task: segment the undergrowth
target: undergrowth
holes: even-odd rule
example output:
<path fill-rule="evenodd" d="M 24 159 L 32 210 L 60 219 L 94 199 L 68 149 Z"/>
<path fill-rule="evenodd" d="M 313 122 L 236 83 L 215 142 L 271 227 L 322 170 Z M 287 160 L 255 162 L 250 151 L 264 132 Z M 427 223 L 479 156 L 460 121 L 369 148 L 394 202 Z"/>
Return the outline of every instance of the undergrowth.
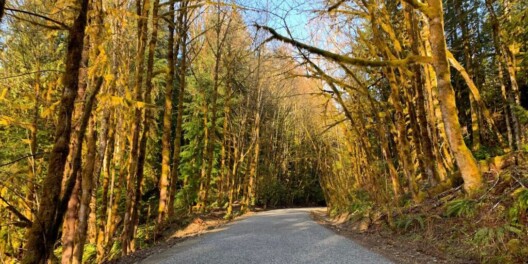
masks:
<path fill-rule="evenodd" d="M 394 204 L 404 204 L 404 206 L 393 206 L 383 210 L 364 197 L 356 196 L 355 203 L 346 209 L 350 214 L 369 215 L 374 215 L 373 211 L 377 210 L 386 216 L 383 221 L 373 222 L 370 228 L 375 227 L 379 230 L 387 230 L 398 235 L 398 239 L 413 243 L 419 248 L 434 248 L 433 252 L 440 252 L 445 256 L 454 256 L 463 263 L 469 262 L 488 263 L 527 263 L 528 253 L 528 166 L 513 166 L 497 174 L 486 175 L 486 183 L 479 194 L 469 197 L 464 194 L 461 188 L 451 190 L 452 192 L 445 196 L 431 197 L 419 204 L 414 204 L 409 201 L 399 202 Z M 340 210 L 333 210 L 333 214 L 338 215 Z M 352 221 L 358 218 L 351 217 Z"/>

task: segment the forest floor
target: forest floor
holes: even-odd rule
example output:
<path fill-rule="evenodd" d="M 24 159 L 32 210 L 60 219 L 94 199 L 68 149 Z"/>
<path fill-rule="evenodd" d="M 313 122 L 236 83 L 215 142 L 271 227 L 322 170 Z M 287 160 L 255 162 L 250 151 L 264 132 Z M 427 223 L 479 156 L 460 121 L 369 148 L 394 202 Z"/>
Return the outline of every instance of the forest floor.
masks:
<path fill-rule="evenodd" d="M 224 217 L 226 213 L 225 210 L 216 210 L 209 213 L 200 215 L 198 214 L 189 215 L 167 226 L 164 231 L 155 242 L 150 243 L 148 247 L 139 249 L 135 252 L 129 255 L 108 261 L 107 264 L 129 264 L 138 263 L 142 260 L 147 258 L 152 255 L 165 251 L 175 245 L 188 239 L 206 234 L 225 225 L 230 222 L 234 221 L 238 221 L 247 217 L 254 213 L 250 212 L 238 216 L 230 220 L 225 219 Z"/>
<path fill-rule="evenodd" d="M 335 232 L 352 240 L 364 247 L 385 257 L 396 263 L 467 263 L 478 263 L 478 262 L 467 258 L 459 257 L 442 251 L 431 241 L 424 239 L 422 234 L 403 235 L 397 234 L 390 230 L 381 228 L 371 229 L 364 231 L 359 231 L 354 223 L 342 223 L 337 219 L 329 218 L 325 210 L 320 210 L 312 212 L 312 217 L 320 224 L 334 231 Z"/>

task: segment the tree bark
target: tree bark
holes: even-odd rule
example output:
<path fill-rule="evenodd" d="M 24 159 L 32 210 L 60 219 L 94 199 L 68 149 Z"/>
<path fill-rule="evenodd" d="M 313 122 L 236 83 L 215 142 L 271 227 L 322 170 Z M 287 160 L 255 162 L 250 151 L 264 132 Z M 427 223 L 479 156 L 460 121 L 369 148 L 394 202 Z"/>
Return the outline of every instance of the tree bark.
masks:
<path fill-rule="evenodd" d="M 133 228 L 132 244 L 135 244 L 135 239 L 139 222 L 139 209 L 142 193 L 142 186 L 144 175 L 144 168 L 146 156 L 146 151 L 151 118 L 152 118 L 152 114 L 151 110 L 147 108 L 145 110 L 143 121 L 143 129 L 139 146 L 138 161 L 138 167 L 136 181 L 136 187 L 134 203 L 134 210 L 132 214 Z M 154 61 L 155 53 L 158 37 L 158 23 L 159 19 L 158 15 L 159 5 L 159 0 L 154 0 L 152 12 L 151 38 L 148 47 L 148 53 L 146 75 L 146 86 L 144 98 L 146 104 L 151 104 L 152 98 L 153 83 L 152 81 L 154 74 Z"/>
<path fill-rule="evenodd" d="M 34 89 L 35 95 L 35 102 L 33 108 L 33 118 L 31 128 L 29 132 L 29 148 L 31 156 L 32 157 L 28 157 L 29 169 L 28 167 L 29 175 L 27 185 L 27 192 L 25 197 L 28 205 L 28 209 L 26 212 L 26 216 L 29 220 L 33 221 L 33 215 L 35 196 L 35 183 L 37 172 L 37 166 L 35 156 L 37 154 L 38 146 L 38 139 L 37 137 L 39 116 L 40 98 L 40 88 L 41 84 L 40 77 L 40 73 L 37 73 L 35 77 Z M 38 65 L 36 69 L 40 71 L 40 65 Z"/>
<path fill-rule="evenodd" d="M 448 141 L 451 149 L 455 157 L 456 162 L 464 181 L 464 188 L 470 195 L 482 187 L 482 178 L 475 159 L 463 140 L 462 132 L 457 115 L 457 108 L 455 102 L 455 96 L 453 88 L 451 85 L 451 79 L 449 65 L 447 58 L 447 51 L 444 30 L 444 24 L 442 4 L 442 0 L 428 0 L 428 18 L 430 29 L 430 41 L 433 55 L 432 64 L 436 72 L 438 88 L 438 97 L 439 101 Z"/>
<path fill-rule="evenodd" d="M 89 0 L 80 0 L 80 10 L 78 15 L 75 20 L 70 32 L 66 61 L 65 63 L 66 67 L 63 79 L 64 88 L 59 107 L 58 122 L 55 133 L 55 140 L 50 157 L 48 168 L 48 173 L 42 185 L 45 192 L 42 196 L 41 203 L 36 219 L 31 228 L 25 248 L 22 263 L 45 263 L 53 253 L 54 244 L 57 240 L 58 232 L 62 222 L 65 210 L 62 206 L 60 197 L 61 191 L 61 183 L 63 178 L 65 165 L 69 150 L 69 143 L 71 135 L 71 128 L 72 114 L 77 93 L 78 87 L 80 62 L 84 43 L 85 29 L 87 22 L 88 4 Z M 65 192 L 65 198 L 69 198 L 71 193 Z"/>
<path fill-rule="evenodd" d="M 78 264 L 83 262 L 82 260 L 88 227 L 88 217 L 90 213 L 90 201 L 92 196 L 93 186 L 93 175 L 95 159 L 96 145 L 96 134 L 94 121 L 91 122 L 88 134 L 87 145 L 86 162 L 82 172 L 80 205 L 78 212 L 78 221 L 74 240 L 73 257 L 72 263 Z"/>
<path fill-rule="evenodd" d="M 131 144 L 128 165 L 128 173 L 126 181 L 126 187 L 127 193 L 126 197 L 125 212 L 123 222 L 123 230 L 121 238 L 122 246 L 122 255 L 126 255 L 135 251 L 135 247 L 133 239 L 134 235 L 134 216 L 136 208 L 136 199 L 139 159 L 139 144 L 142 119 L 142 110 L 138 107 L 133 105 L 132 110 L 133 114 L 132 126 L 130 130 Z M 138 31 L 137 48 L 135 71 L 135 84 L 133 92 L 134 100 L 139 102 L 143 99 L 142 92 L 145 57 L 147 37 L 147 24 L 150 7 L 150 0 L 141 0 L 136 0 L 136 6 L 138 18 L 137 27 Z"/>
<path fill-rule="evenodd" d="M 248 209 L 252 209 L 256 202 L 256 188 L 258 172 L 258 168 L 260 149 L 260 138 L 261 116 L 263 96 L 263 89 L 260 83 L 261 59 L 260 50 L 256 52 L 258 52 L 258 57 L 256 79 L 256 88 L 257 92 L 256 99 L 257 100 L 255 109 L 254 114 L 254 122 L 253 135 L 252 137 L 254 141 L 254 152 L 250 161 L 249 170 L 249 178 L 246 205 Z"/>
<path fill-rule="evenodd" d="M 71 197 L 68 202 L 67 209 L 65 216 L 64 223 L 62 229 L 62 242 L 63 250 L 62 254 L 61 263 L 64 264 L 71 263 L 73 258 L 73 253 L 75 234 L 76 226 L 76 222 L 78 217 L 79 195 L 81 191 L 81 183 L 82 177 L 79 175 L 75 176 L 76 180 L 74 188 L 72 192 Z"/>
<path fill-rule="evenodd" d="M 4 9 L 6 2 L 6 0 L 0 0 L 0 21 L 1 23 L 4 13 Z"/>
<path fill-rule="evenodd" d="M 159 188 L 160 194 L 158 210 L 158 217 L 157 222 L 158 226 L 162 225 L 167 219 L 168 206 L 170 194 L 169 192 L 170 176 L 170 160 L 172 121 L 172 111 L 173 107 L 172 105 L 174 81 L 175 69 L 175 57 L 174 53 L 175 47 L 174 25 L 175 21 L 175 12 L 174 1 L 171 1 L 169 9 L 169 23 L 168 28 L 169 32 L 168 39 L 168 49 L 167 56 L 168 68 L 165 91 L 163 119 L 162 136 L 162 149 L 161 154 L 162 158 L 161 165 L 161 173 L 159 181 Z"/>

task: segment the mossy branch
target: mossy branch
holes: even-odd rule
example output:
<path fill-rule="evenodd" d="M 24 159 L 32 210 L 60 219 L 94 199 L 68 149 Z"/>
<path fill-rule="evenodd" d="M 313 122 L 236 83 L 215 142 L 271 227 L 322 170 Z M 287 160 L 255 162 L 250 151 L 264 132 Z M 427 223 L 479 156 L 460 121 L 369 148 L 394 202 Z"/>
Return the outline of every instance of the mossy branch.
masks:
<path fill-rule="evenodd" d="M 335 53 L 312 46 L 306 44 L 284 36 L 280 34 L 272 28 L 265 26 L 255 24 L 256 29 L 263 29 L 267 31 L 272 35 L 271 38 L 290 44 L 298 48 L 303 49 L 311 53 L 316 54 L 339 63 L 343 63 L 351 65 L 359 66 L 372 67 L 394 67 L 417 63 L 430 63 L 432 58 L 424 56 L 410 55 L 403 59 L 383 61 L 370 60 L 361 58 L 353 58 Z"/>
<path fill-rule="evenodd" d="M 404 2 L 410 5 L 414 8 L 421 11 L 422 12 L 428 16 L 429 16 L 430 9 L 429 11 L 429 5 L 420 1 L 421 0 L 401 0 Z"/>

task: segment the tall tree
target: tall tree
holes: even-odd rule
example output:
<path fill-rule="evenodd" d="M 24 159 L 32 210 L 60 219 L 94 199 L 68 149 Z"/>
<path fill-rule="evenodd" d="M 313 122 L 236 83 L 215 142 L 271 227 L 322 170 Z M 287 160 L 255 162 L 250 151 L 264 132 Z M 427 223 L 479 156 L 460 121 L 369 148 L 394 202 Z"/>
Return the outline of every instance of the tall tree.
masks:
<path fill-rule="evenodd" d="M 62 222 L 65 211 L 64 200 L 68 201 L 72 189 L 68 185 L 61 200 L 61 185 L 65 165 L 69 150 L 68 146 L 71 135 L 71 124 L 73 108 L 78 88 L 80 62 L 82 55 L 89 2 L 88 0 L 80 0 L 78 3 L 80 6 L 79 12 L 69 32 L 70 33 L 67 53 L 65 63 L 66 67 L 63 79 L 63 83 L 64 89 L 59 107 L 58 123 L 56 127 L 55 138 L 55 142 L 49 159 L 48 172 L 43 184 L 43 189 L 46 190 L 41 199 L 41 204 L 38 212 L 36 218 L 31 228 L 25 248 L 23 263 L 45 263 L 50 257 Z"/>
<path fill-rule="evenodd" d="M 175 48 L 175 12 L 174 1 L 171 1 L 169 9 L 169 22 L 168 29 L 169 33 L 168 38 L 168 50 L 167 55 L 168 67 L 166 85 L 164 99 L 163 125 L 162 132 L 162 153 L 161 174 L 159 182 L 160 198 L 158 210 L 158 224 L 160 225 L 165 221 L 167 216 L 170 193 L 169 194 L 170 174 L 170 160 L 171 140 L 170 142 L 172 123 L 172 105 L 175 69 L 175 50 L 178 51 L 178 44 Z"/>

